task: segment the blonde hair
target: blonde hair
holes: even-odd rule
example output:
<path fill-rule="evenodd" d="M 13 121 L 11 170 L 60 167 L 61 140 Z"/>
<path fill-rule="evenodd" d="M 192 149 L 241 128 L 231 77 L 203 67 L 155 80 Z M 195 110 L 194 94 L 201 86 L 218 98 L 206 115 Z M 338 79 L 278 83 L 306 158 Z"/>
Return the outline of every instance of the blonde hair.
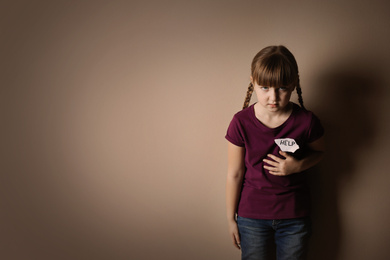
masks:
<path fill-rule="evenodd" d="M 262 86 L 272 86 L 276 87 L 283 86 L 288 86 L 292 84 L 295 84 L 298 96 L 298 100 L 302 108 L 304 108 L 302 96 L 302 89 L 301 91 L 299 76 L 297 63 L 292 53 L 284 46 L 280 45 L 281 46 L 269 46 L 261 50 L 253 59 L 251 66 L 251 75 L 254 82 Z M 254 88 L 252 81 L 248 87 L 243 109 L 248 108 Z"/>

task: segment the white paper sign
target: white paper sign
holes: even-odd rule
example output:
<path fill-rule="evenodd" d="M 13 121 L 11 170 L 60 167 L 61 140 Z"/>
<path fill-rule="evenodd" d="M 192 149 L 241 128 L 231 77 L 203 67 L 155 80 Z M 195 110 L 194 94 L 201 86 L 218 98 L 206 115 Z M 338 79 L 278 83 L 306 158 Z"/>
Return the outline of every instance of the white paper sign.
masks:
<path fill-rule="evenodd" d="M 294 153 L 295 151 L 299 149 L 299 147 L 295 140 L 291 138 L 283 138 L 281 139 L 275 139 L 275 142 L 283 152 L 290 152 Z"/>

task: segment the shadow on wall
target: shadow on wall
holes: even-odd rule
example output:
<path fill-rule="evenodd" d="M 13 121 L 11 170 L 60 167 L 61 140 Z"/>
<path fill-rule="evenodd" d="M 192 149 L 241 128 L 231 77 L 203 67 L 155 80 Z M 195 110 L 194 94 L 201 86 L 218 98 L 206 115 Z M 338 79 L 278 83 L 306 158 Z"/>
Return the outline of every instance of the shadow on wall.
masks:
<path fill-rule="evenodd" d="M 313 234 L 310 246 L 309 259 L 324 260 L 335 260 L 340 259 L 339 254 L 343 239 L 343 229 L 341 225 L 339 201 L 342 191 L 354 178 L 356 171 L 356 163 L 359 159 L 359 153 L 368 148 L 374 139 L 380 123 L 378 114 L 381 110 L 378 106 L 383 98 L 384 87 L 380 71 L 375 69 L 377 63 L 357 62 L 351 62 L 335 66 L 330 70 L 326 71 L 317 79 L 320 102 L 315 106 L 315 112 L 319 115 L 326 132 L 326 155 L 320 167 L 314 168 L 310 178 L 311 183 L 313 202 Z M 375 66 L 369 67 L 370 63 Z"/>

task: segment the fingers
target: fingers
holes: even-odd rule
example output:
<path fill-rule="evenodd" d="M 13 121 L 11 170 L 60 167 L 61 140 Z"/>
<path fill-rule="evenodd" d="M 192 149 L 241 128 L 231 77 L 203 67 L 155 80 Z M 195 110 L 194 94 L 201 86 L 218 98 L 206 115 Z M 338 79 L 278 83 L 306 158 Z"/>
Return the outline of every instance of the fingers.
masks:
<path fill-rule="evenodd" d="M 269 165 L 263 165 L 264 169 L 268 170 L 269 173 L 273 175 L 280 176 L 284 176 L 285 174 L 280 170 L 282 169 L 286 159 L 283 159 L 272 154 L 268 154 L 267 156 L 271 159 L 263 159 L 263 163 L 264 162 Z M 280 154 L 286 158 L 287 158 L 288 154 L 284 152 L 280 151 L 279 152 Z"/>
<path fill-rule="evenodd" d="M 240 240 L 239 235 L 238 234 L 234 234 L 234 244 L 236 248 L 241 249 Z"/>
<path fill-rule="evenodd" d="M 285 159 L 283 159 L 272 154 L 267 154 L 267 156 L 276 162 L 281 162 Z M 265 159 L 265 160 L 270 161 L 270 160 Z"/>
<path fill-rule="evenodd" d="M 277 176 L 285 176 L 287 175 L 281 172 L 273 171 L 269 171 L 270 174 Z"/>
<path fill-rule="evenodd" d="M 272 167 L 265 165 L 264 164 L 263 168 L 271 172 L 271 171 L 274 172 L 278 171 L 278 168 L 276 167 Z"/>
<path fill-rule="evenodd" d="M 284 160 L 274 155 L 270 154 L 266 155 L 273 160 L 265 159 L 263 159 L 263 162 L 267 163 L 269 165 L 276 167 Z"/>
<path fill-rule="evenodd" d="M 239 234 L 237 233 L 233 233 L 232 236 L 233 244 L 236 248 L 241 249 Z"/>
<path fill-rule="evenodd" d="M 267 163 L 269 165 L 265 165 L 263 166 L 266 170 L 270 171 L 268 172 L 275 175 L 277 174 L 275 174 L 278 169 L 278 167 L 282 159 L 277 157 L 271 154 L 266 155 L 274 160 L 264 159 L 263 158 L 263 162 Z"/>
<path fill-rule="evenodd" d="M 273 175 L 282 176 L 286 175 L 285 174 L 279 171 L 280 170 L 276 167 L 272 167 L 264 165 L 263 167 L 267 170 L 268 170 L 269 173 Z"/>
<path fill-rule="evenodd" d="M 233 244 L 236 248 L 241 249 L 240 241 L 239 230 L 238 232 L 238 227 L 235 221 L 229 223 L 229 231 Z"/>
<path fill-rule="evenodd" d="M 265 159 L 263 159 L 263 163 L 264 162 L 270 165 L 275 166 L 275 167 L 279 165 L 280 162 L 276 162 L 271 160 Z"/>
<path fill-rule="evenodd" d="M 283 156 L 285 158 L 281 158 L 276 156 L 272 154 L 267 154 L 268 157 L 272 159 L 272 160 L 267 159 L 263 159 L 263 161 L 270 165 L 274 166 L 278 166 L 278 164 L 283 162 L 290 157 L 292 156 L 289 154 L 280 150 L 279 153 L 279 154 Z"/>
<path fill-rule="evenodd" d="M 280 150 L 279 153 L 280 154 L 284 157 L 286 158 L 290 156 L 289 154 Z"/>

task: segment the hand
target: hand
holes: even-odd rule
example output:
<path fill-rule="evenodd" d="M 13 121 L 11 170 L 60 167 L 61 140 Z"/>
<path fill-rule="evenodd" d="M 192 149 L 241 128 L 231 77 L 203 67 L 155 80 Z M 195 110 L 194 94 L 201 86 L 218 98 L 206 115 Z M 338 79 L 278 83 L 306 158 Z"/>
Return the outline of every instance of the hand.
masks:
<path fill-rule="evenodd" d="M 264 168 L 268 170 L 270 174 L 280 176 L 286 176 L 300 171 L 300 162 L 292 156 L 283 151 L 279 151 L 280 155 L 282 155 L 285 159 L 278 157 L 274 155 L 270 154 L 266 155 L 271 159 L 264 159 L 263 161 L 269 165 L 264 165 Z"/>
<path fill-rule="evenodd" d="M 233 242 L 233 244 L 236 248 L 241 249 L 240 243 L 240 239 L 239 235 L 238 228 L 237 224 L 235 220 L 230 220 L 228 224 L 228 230 Z"/>

